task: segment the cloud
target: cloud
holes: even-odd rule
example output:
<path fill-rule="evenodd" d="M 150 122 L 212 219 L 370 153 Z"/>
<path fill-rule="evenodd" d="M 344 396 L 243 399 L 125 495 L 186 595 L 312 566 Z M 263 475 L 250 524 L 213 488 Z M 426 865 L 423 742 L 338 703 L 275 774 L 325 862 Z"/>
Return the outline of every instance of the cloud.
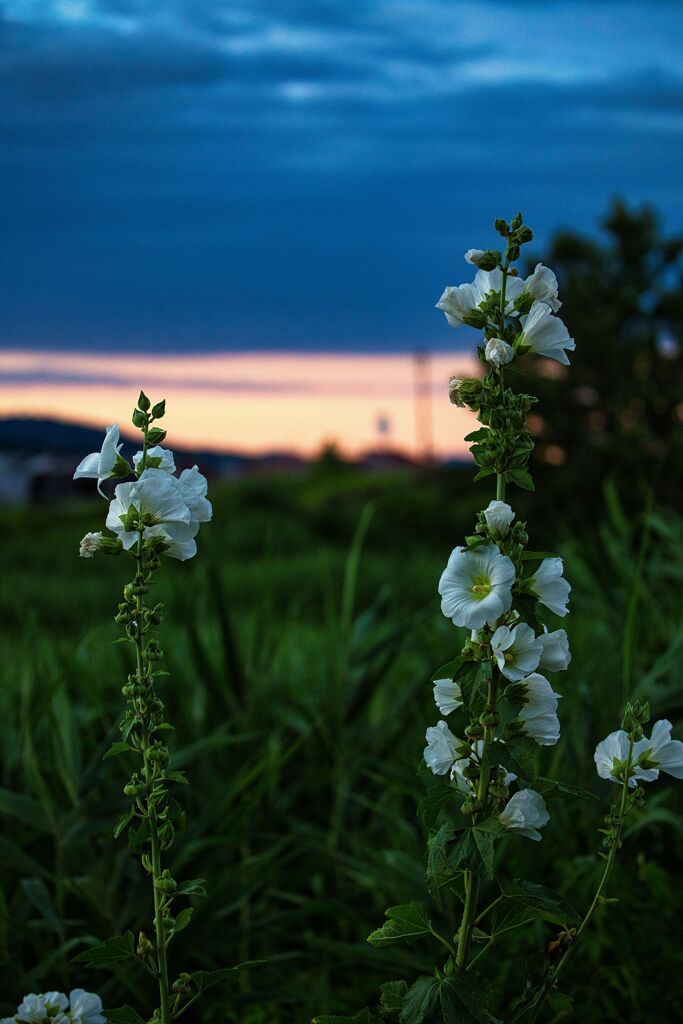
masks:
<path fill-rule="evenodd" d="M 7 300 L 0 315 L 0 344 L 184 347 L 410 347 L 419 342 L 447 346 L 454 340 L 431 310 L 442 284 L 462 274 L 460 251 L 485 242 L 491 219 L 521 205 L 538 230 L 539 246 L 558 223 L 591 228 L 612 193 L 659 203 L 670 218 L 683 216 L 675 151 L 683 128 L 683 82 L 677 45 L 683 23 L 680 4 L 602 0 L 522 0 L 366 0 L 362 3 L 258 0 L 5 0 L 0 19 L 0 184 L 5 198 L 1 225 L 13 242 L 0 259 Z"/>

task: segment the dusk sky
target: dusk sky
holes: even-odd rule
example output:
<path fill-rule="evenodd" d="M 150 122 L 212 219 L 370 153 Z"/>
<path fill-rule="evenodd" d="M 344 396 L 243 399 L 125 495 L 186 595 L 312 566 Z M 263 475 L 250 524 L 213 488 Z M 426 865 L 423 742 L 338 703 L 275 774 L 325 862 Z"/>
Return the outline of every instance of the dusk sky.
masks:
<path fill-rule="evenodd" d="M 658 0 L 470 2 L 451 0 L 287 0 L 3 0 L 0 25 L 2 280 L 0 347 L 4 350 L 85 350 L 93 354 L 287 351 L 336 352 L 409 352 L 420 346 L 451 353 L 472 345 L 468 332 L 453 332 L 433 306 L 444 286 L 469 278 L 462 251 L 493 244 L 492 218 L 522 210 L 537 233 L 537 254 L 554 229 L 570 224 L 594 232 L 611 196 L 655 203 L 669 231 L 679 229 L 683 218 L 681 181 L 683 117 L 683 4 Z"/>

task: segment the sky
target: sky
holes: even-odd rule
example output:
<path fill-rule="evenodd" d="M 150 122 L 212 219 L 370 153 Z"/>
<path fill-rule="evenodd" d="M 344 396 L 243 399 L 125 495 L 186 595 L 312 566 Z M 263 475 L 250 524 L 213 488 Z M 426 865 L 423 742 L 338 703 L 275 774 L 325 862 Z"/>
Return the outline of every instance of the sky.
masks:
<path fill-rule="evenodd" d="M 612 196 L 656 204 L 668 230 L 680 229 L 683 216 L 681 181 L 683 120 L 683 4 L 651 0 L 200 0 L 0 0 L 0 215 L 3 300 L 0 306 L 0 349 L 7 352 L 172 357 L 211 353 L 263 353 L 259 379 L 268 380 L 268 353 L 409 354 L 419 347 L 446 354 L 472 350 L 471 332 L 451 330 L 433 307 L 444 286 L 468 279 L 463 250 L 495 244 L 492 220 L 521 210 L 536 233 L 536 253 L 559 226 L 594 232 Z M 39 362 L 30 379 L 6 378 L 2 408 L 37 410 L 26 389 L 41 383 Z M 92 420 L 85 382 L 74 416 Z"/>

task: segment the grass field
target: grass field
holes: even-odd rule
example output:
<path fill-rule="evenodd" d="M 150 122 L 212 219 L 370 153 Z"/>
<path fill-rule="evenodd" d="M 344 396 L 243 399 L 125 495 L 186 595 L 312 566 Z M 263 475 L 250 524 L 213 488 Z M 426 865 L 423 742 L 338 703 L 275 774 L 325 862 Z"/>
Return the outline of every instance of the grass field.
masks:
<path fill-rule="evenodd" d="M 207 877 L 210 899 L 197 902 L 193 922 L 173 946 L 175 964 L 209 969 L 256 957 L 268 963 L 240 975 L 232 988 L 212 990 L 200 1013 L 205 1022 L 305 1022 L 321 1010 L 355 1010 L 373 1000 L 380 980 L 413 977 L 433 962 L 421 945 L 377 951 L 364 942 L 389 904 L 428 899 L 423 878 L 425 837 L 414 811 L 429 781 L 419 770 L 425 728 L 436 721 L 429 682 L 432 670 L 452 657 L 462 638 L 440 613 L 436 585 L 448 553 L 470 529 L 473 512 L 489 500 L 485 483 L 472 488 L 467 473 L 382 476 L 313 473 L 306 481 L 255 481 L 214 489 L 214 522 L 202 531 L 199 556 L 191 563 L 165 565 L 160 590 L 168 612 L 162 631 L 175 767 L 186 769 L 193 785 L 182 792 L 189 825 L 172 850 L 175 877 Z M 105 503 L 2 511 L 0 742 L 2 746 L 0 866 L 0 1011 L 9 1012 L 24 992 L 80 985 L 101 992 L 106 1006 L 132 1000 L 144 1011 L 146 980 L 123 972 L 86 972 L 69 961 L 90 940 L 141 927 L 149 931 L 148 885 L 111 826 L 127 804 L 120 790 L 127 768 L 101 756 L 115 737 L 128 656 L 111 617 L 130 566 L 122 559 L 79 560 L 78 541 L 86 530 L 100 528 Z M 573 589 L 568 629 L 574 662 L 561 681 L 561 744 L 539 754 L 547 771 L 601 795 L 602 803 L 556 803 L 543 843 L 523 845 L 536 877 L 583 907 L 600 870 L 598 830 L 611 792 L 594 775 L 592 755 L 596 741 L 616 727 L 626 695 L 648 696 L 656 716 L 680 721 L 683 710 L 683 520 L 666 510 L 627 521 L 614 490 L 606 489 L 604 506 L 583 516 L 594 527 L 576 536 L 566 509 L 552 523 Z M 630 825 L 613 883 L 624 902 L 605 909 L 567 976 L 581 1022 L 672 1022 L 679 1014 L 675 986 L 683 900 L 678 882 L 683 861 L 682 790 L 671 780 L 652 790 L 644 813 Z M 503 994 L 518 991 L 521 959 L 534 950 L 515 941 L 490 950 L 490 967 Z M 540 922 L 530 941 L 541 948 L 552 929 Z M 515 860 L 522 845 L 505 842 L 500 855 Z M 546 540 L 531 525 L 532 547 Z"/>

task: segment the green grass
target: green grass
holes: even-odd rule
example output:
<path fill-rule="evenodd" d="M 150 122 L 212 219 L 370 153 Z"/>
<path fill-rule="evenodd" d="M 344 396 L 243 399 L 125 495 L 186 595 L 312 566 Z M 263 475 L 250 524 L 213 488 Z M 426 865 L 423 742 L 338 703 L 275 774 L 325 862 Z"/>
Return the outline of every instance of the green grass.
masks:
<path fill-rule="evenodd" d="M 379 982 L 429 970 L 431 950 L 420 945 L 376 951 L 364 942 L 389 905 L 414 899 L 429 903 L 423 879 L 425 838 L 414 812 L 429 779 L 418 773 L 425 727 L 436 720 L 429 683 L 431 670 L 453 656 L 461 638 L 440 613 L 436 585 L 450 548 L 469 530 L 474 511 L 488 500 L 484 484 L 471 489 L 468 475 L 313 476 L 303 482 L 257 481 L 215 490 L 215 521 L 201 532 L 199 557 L 187 565 L 165 564 L 159 591 L 168 613 L 161 631 L 175 766 L 186 769 L 193 785 L 180 794 L 188 810 L 188 827 L 171 851 L 175 877 L 206 876 L 210 894 L 173 947 L 172 962 L 183 968 L 220 968 L 248 958 L 265 958 L 268 964 L 241 975 L 232 989 L 211 991 L 199 1018 L 208 1022 L 305 1022 L 322 1010 L 355 1010 L 374 999 Z M 125 764 L 100 758 L 115 735 L 128 656 L 111 617 L 130 566 L 126 559 L 78 559 L 80 535 L 102 525 L 102 504 L 2 511 L 3 571 L 0 583 L 0 742 L 2 751 L 0 863 L 0 1012 L 9 1012 L 25 992 L 81 986 L 99 991 L 109 1006 L 131 1001 L 143 1011 L 154 1004 L 144 979 L 124 971 L 86 972 L 69 961 L 89 941 L 131 928 L 150 930 L 147 881 L 110 828 L 124 807 Z M 594 530 L 572 537 L 567 510 L 531 533 L 533 546 L 548 545 L 559 530 L 574 594 L 567 623 L 574 661 L 561 681 L 563 737 L 558 747 L 539 754 L 545 772 L 601 794 L 602 804 L 557 803 L 542 844 L 504 843 L 502 857 L 533 861 L 531 875 L 584 906 L 600 869 L 598 831 L 610 789 L 594 777 L 592 754 L 596 741 L 617 726 L 620 706 L 629 692 L 650 697 L 655 715 L 680 720 L 683 707 L 683 521 L 668 511 L 651 514 L 644 543 L 642 522 L 625 520 L 616 495 L 608 489 L 605 507 L 593 515 Z M 678 1012 L 672 980 L 681 966 L 674 940 L 683 906 L 678 880 L 683 860 L 682 791 L 671 779 L 652 789 L 645 813 L 629 828 L 614 882 L 624 903 L 604 910 L 567 976 L 582 1021 L 672 1021 Z M 503 995 L 519 990 L 525 957 L 553 936 L 549 926 L 540 925 L 523 941 L 493 948 L 487 966 Z"/>

